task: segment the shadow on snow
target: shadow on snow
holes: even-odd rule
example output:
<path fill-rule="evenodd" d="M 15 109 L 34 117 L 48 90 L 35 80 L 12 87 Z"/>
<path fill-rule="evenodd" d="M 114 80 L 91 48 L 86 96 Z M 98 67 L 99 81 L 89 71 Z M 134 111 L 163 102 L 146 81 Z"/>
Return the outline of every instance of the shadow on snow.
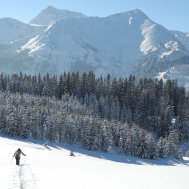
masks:
<path fill-rule="evenodd" d="M 47 142 L 45 142 L 41 140 L 28 139 L 24 139 L 17 137 L 11 137 L 6 135 L 0 134 L 0 138 L 5 138 L 13 140 L 27 143 L 31 145 L 39 145 L 37 146 L 33 146 L 33 148 L 43 150 L 51 150 L 56 149 L 60 150 L 65 149 L 74 152 L 76 156 L 84 155 L 97 158 L 116 162 L 123 163 L 141 165 L 150 165 L 169 166 L 175 166 L 179 164 L 187 166 L 189 166 L 189 159 L 178 160 L 174 158 L 158 158 L 154 160 L 146 159 L 139 158 L 125 155 L 117 152 L 103 152 L 90 150 L 86 150 L 78 146 L 74 145 L 62 144 Z"/>

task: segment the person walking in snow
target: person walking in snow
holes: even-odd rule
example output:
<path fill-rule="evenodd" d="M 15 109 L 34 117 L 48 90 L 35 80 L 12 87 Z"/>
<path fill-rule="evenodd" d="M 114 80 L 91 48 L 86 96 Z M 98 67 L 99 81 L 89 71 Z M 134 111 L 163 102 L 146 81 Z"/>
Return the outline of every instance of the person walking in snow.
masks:
<path fill-rule="evenodd" d="M 19 167 L 20 163 L 20 158 L 21 154 L 25 156 L 27 155 L 23 153 L 19 147 L 18 150 L 14 153 L 13 158 L 15 157 L 16 161 L 16 165 L 18 165 Z"/>

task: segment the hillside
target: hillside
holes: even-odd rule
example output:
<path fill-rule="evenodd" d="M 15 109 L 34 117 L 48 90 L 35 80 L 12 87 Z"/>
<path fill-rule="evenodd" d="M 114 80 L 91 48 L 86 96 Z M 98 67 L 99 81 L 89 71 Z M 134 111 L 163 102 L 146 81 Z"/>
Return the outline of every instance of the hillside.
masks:
<path fill-rule="evenodd" d="M 40 26 L 35 26 L 28 24 L 23 23 L 15 19 L 11 18 L 1 18 L 0 21 L 0 28 L 1 26 L 0 35 L 0 44 L 7 44 L 12 43 L 21 39 L 27 39 L 27 40 L 38 34 L 40 34 L 44 29 L 44 27 Z"/>
<path fill-rule="evenodd" d="M 112 189 L 128 187 L 130 189 L 152 189 L 166 188 L 169 189 L 176 189 L 180 188 L 184 189 L 188 189 L 188 174 L 189 158 L 185 158 L 181 163 L 171 159 L 151 161 L 128 157 L 113 153 L 103 153 L 83 150 L 77 147 L 69 146 L 57 146 L 54 144 L 45 145 L 40 141 L 36 142 L 30 140 L 26 141 L 12 138 L 7 138 L 0 136 L 0 147 L 3 151 L 0 164 L 1 167 L 0 172 L 1 181 L 0 185 L 1 189 L 20 189 L 18 188 L 27 189 L 50 189 L 56 187 L 60 188 L 79 189 L 89 189 L 87 188 L 96 189 L 96 188 L 103 189 Z M 22 156 L 21 159 L 21 166 L 19 167 L 15 165 L 15 160 L 11 158 L 16 149 L 20 147 L 25 154 L 26 152 L 26 157 Z M 75 157 L 69 156 L 71 149 L 75 152 Z"/>

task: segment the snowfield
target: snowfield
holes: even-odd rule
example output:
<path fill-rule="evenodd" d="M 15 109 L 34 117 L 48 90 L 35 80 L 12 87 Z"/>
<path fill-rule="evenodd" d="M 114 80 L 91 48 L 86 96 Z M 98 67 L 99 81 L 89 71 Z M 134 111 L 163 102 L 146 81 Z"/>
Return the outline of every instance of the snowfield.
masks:
<path fill-rule="evenodd" d="M 106 153 L 90 151 L 87 151 L 80 148 L 65 145 L 61 147 L 54 145 L 45 145 L 41 142 L 38 143 L 30 141 L 17 140 L 1 136 L 0 139 L 1 157 L 0 166 L 0 189 L 60 189 L 64 188 L 75 189 L 140 189 L 189 189 L 189 184 L 188 180 L 189 174 L 189 158 L 185 158 L 182 162 L 177 161 L 173 159 L 161 159 L 153 161 L 134 158 L 111 152 L 112 153 Z M 16 166 L 15 161 L 12 157 L 14 152 L 20 147 L 27 157 L 21 156 L 21 166 Z M 75 152 L 75 157 L 69 156 L 71 149 Z"/>

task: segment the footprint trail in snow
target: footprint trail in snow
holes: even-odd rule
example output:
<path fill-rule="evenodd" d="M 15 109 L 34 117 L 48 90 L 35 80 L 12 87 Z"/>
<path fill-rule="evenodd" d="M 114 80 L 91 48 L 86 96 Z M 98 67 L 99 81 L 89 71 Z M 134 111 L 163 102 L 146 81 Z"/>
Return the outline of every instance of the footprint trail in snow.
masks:
<path fill-rule="evenodd" d="M 12 174 L 13 172 L 12 179 L 12 186 L 8 188 L 11 189 L 38 189 L 38 185 L 37 178 L 33 173 L 31 168 L 29 164 L 25 164 L 18 166 L 15 167 L 14 165 L 13 169 Z"/>

